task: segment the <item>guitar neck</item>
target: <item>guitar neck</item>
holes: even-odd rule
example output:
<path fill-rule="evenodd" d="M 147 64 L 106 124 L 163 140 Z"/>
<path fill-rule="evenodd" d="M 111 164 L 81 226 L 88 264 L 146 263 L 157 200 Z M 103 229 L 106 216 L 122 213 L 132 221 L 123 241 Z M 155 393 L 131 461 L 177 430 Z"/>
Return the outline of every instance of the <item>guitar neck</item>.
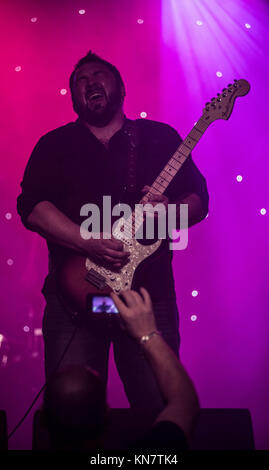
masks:
<path fill-rule="evenodd" d="M 201 117 L 194 126 L 191 131 L 185 139 L 179 146 L 166 165 L 153 183 L 150 189 L 139 202 L 139 206 L 145 204 L 149 201 L 151 195 L 156 194 L 163 194 L 186 160 L 210 124 Z M 144 217 L 143 213 L 137 213 L 135 209 L 131 215 L 131 216 L 126 222 L 127 232 L 132 237 L 140 225 L 143 223 Z M 121 239 L 122 235 L 120 231 L 120 225 L 113 230 L 113 235 L 117 238 Z"/>
<path fill-rule="evenodd" d="M 222 90 L 223 93 L 218 93 L 216 98 L 211 98 L 211 103 L 207 103 L 202 116 L 185 139 L 179 146 L 159 175 L 155 180 L 149 190 L 140 201 L 138 205 L 139 206 L 143 207 L 143 205 L 149 202 L 151 195 L 159 195 L 163 194 L 186 160 L 195 146 L 211 123 L 218 119 L 229 119 L 232 112 L 235 100 L 237 97 L 244 96 L 250 91 L 250 85 L 247 80 L 242 79 L 238 80 L 234 79 L 235 84 L 228 84 L 227 87 Z M 128 219 L 128 227 L 131 234 L 136 232 L 134 223 L 138 225 L 143 222 L 144 217 L 142 212 L 137 223 L 136 218 L 136 209 Z"/>
<path fill-rule="evenodd" d="M 149 201 L 150 195 L 155 194 L 163 194 L 184 163 L 210 124 L 201 117 L 196 123 L 188 135 L 185 139 L 179 146 L 166 165 L 158 176 L 153 183 L 150 190 L 144 196 L 140 201 L 139 204 L 144 204 Z"/>

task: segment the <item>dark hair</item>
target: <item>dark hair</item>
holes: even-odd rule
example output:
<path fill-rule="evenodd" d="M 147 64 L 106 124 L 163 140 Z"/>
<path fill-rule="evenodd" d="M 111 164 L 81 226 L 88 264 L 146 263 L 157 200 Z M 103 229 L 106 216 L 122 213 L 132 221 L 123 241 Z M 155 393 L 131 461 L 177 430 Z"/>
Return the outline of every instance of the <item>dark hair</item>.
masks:
<path fill-rule="evenodd" d="M 120 74 L 120 73 L 116 67 L 107 61 L 101 58 L 101 57 L 90 51 L 89 51 L 86 56 L 80 59 L 78 63 L 76 64 L 74 69 L 71 75 L 69 81 L 69 85 L 72 96 L 72 92 L 74 83 L 74 77 L 76 72 L 78 68 L 87 63 L 95 62 L 99 62 L 105 65 L 113 73 L 116 80 L 118 84 L 124 87 L 124 83 Z"/>

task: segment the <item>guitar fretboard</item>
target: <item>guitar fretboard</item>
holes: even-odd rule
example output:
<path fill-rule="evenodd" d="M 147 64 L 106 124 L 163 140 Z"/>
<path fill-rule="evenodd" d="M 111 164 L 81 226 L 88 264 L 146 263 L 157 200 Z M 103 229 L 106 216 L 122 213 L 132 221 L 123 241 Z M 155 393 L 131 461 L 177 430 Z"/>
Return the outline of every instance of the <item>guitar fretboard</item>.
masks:
<path fill-rule="evenodd" d="M 138 203 L 141 205 L 150 202 L 150 197 L 155 194 L 159 195 L 163 194 L 186 160 L 210 124 L 201 117 L 195 124 L 191 131 L 185 139 L 179 146 L 166 165 L 153 183 L 149 190 Z M 125 221 L 125 234 L 126 232 L 131 238 L 144 221 L 144 215 L 138 213 L 134 210 L 130 218 Z M 118 238 L 121 238 L 121 231 L 116 229 L 113 234 Z"/>
<path fill-rule="evenodd" d="M 176 175 L 198 142 L 209 125 L 205 120 L 201 117 L 199 121 L 196 123 L 191 131 L 185 139 L 179 146 L 157 178 L 156 178 L 149 191 L 141 200 L 140 203 L 141 204 L 148 202 L 150 195 L 155 194 L 159 195 L 164 193 L 168 186 Z"/>

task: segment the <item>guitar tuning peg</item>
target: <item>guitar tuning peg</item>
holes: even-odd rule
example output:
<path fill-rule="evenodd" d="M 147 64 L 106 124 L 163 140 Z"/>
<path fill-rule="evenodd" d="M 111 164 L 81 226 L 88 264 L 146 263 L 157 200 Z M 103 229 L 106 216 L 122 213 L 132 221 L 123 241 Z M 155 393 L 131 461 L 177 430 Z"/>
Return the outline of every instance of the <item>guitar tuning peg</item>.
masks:
<path fill-rule="evenodd" d="M 205 106 L 206 104 L 206 106 L 210 104 L 210 102 L 206 102 Z"/>
<path fill-rule="evenodd" d="M 235 79 L 234 78 L 234 82 L 237 82 L 239 80 Z"/>
<path fill-rule="evenodd" d="M 214 97 L 210 100 L 213 101 L 215 100 L 215 97 Z"/>
<path fill-rule="evenodd" d="M 226 91 L 226 88 L 224 88 L 223 87 L 222 92 Z"/>
<path fill-rule="evenodd" d="M 231 87 L 233 85 L 230 83 L 226 86 Z"/>
<path fill-rule="evenodd" d="M 220 93 L 217 93 L 217 96 L 220 96 Z"/>

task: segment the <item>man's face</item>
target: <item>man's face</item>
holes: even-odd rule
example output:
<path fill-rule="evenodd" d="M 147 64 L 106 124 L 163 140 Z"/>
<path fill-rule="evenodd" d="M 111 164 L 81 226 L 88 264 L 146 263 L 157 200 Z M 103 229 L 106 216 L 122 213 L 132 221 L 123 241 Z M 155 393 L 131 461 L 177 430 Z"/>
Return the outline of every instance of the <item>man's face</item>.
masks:
<path fill-rule="evenodd" d="M 78 68 L 74 76 L 73 93 L 73 105 L 76 113 L 89 124 L 98 127 L 104 127 L 109 123 L 122 105 L 123 101 L 124 91 L 123 87 L 118 84 L 114 75 L 110 69 L 104 64 L 97 62 L 92 62 L 85 64 Z"/>

